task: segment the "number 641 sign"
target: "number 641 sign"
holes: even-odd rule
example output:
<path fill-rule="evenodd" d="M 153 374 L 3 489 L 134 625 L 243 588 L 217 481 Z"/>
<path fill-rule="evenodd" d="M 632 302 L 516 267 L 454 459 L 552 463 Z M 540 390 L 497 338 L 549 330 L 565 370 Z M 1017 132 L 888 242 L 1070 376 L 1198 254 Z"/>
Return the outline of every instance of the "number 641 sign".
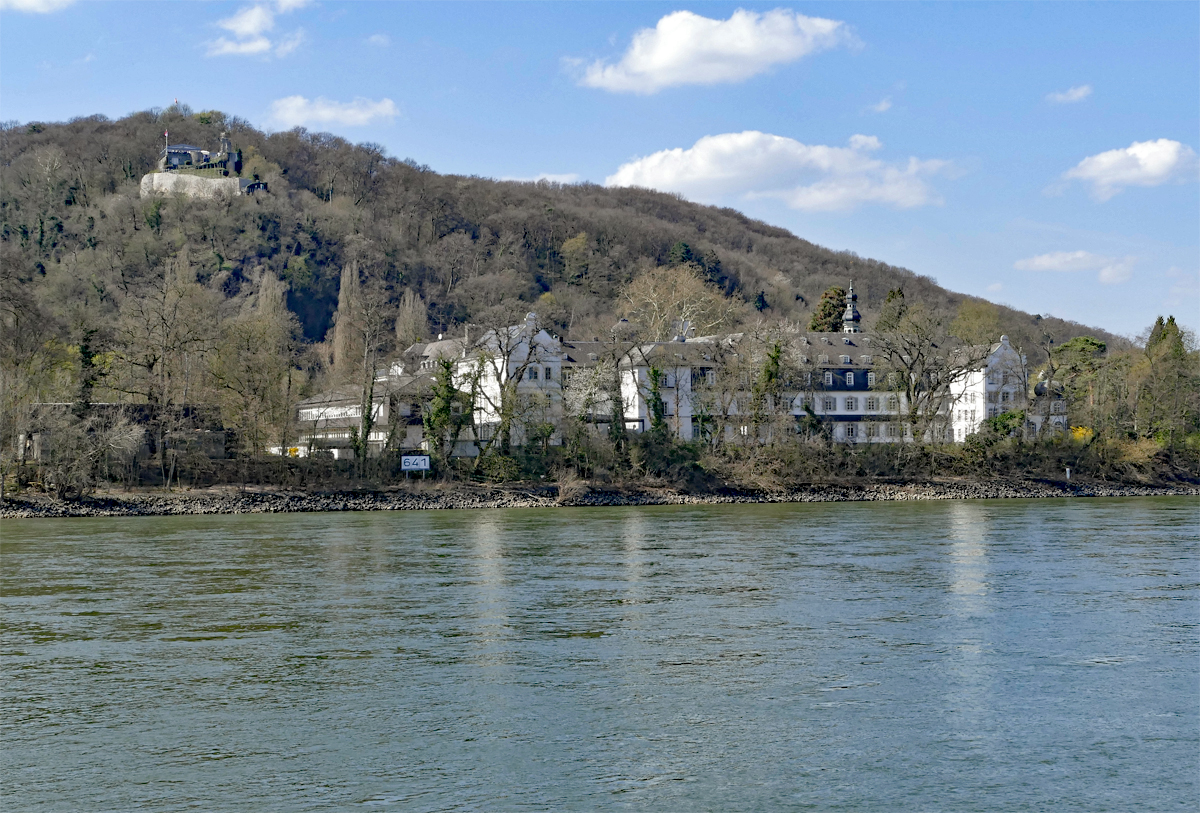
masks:
<path fill-rule="evenodd" d="M 401 458 L 401 465 L 402 471 L 426 471 L 430 469 L 430 457 L 427 455 L 403 455 Z"/>

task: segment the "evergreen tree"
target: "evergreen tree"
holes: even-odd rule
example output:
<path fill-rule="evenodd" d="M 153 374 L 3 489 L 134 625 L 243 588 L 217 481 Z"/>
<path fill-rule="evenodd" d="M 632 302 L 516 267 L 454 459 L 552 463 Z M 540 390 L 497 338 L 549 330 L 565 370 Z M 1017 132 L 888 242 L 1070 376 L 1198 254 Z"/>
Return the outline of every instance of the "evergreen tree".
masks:
<path fill-rule="evenodd" d="M 832 286 L 824 292 L 813 313 L 810 323 L 810 330 L 817 332 L 839 332 L 841 328 L 842 318 L 845 308 L 846 290 L 839 286 Z"/>

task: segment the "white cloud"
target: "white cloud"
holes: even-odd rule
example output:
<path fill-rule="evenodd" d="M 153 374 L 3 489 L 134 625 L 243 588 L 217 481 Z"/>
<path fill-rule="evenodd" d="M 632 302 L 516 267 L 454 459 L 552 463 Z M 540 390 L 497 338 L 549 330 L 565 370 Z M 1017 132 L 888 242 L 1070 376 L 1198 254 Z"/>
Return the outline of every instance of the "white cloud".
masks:
<path fill-rule="evenodd" d="M 877 113 L 883 113 L 890 109 L 892 105 L 891 97 L 886 97 L 876 104 L 871 106 L 870 105 L 870 110 Z"/>
<path fill-rule="evenodd" d="M 284 128 L 317 125 L 365 126 L 382 119 L 391 119 L 399 114 L 399 109 L 392 100 L 386 98 L 376 101 L 360 98 L 344 103 L 321 98 L 311 100 L 299 95 L 276 100 L 270 107 L 270 118 L 277 125 Z"/>
<path fill-rule="evenodd" d="M 1003 290 L 1003 285 L 997 282 L 988 285 L 986 291 L 993 293 L 997 293 Z"/>
<path fill-rule="evenodd" d="M 805 16 L 783 8 L 761 13 L 739 9 L 727 20 L 714 20 L 686 11 L 676 11 L 661 18 L 654 29 L 642 29 L 635 34 L 628 49 L 618 62 L 612 65 L 600 59 L 588 66 L 580 84 L 616 92 L 652 94 L 668 87 L 689 84 L 705 85 L 740 82 L 780 64 L 791 62 L 812 53 L 855 41 L 842 22 Z"/>
<path fill-rule="evenodd" d="M 274 25 L 274 13 L 267 7 L 262 5 L 243 8 L 232 16 L 217 22 L 218 26 L 229 31 L 241 40 L 259 36 L 272 29 Z"/>
<path fill-rule="evenodd" d="M 222 37 L 209 43 L 207 55 L 212 56 L 239 55 L 251 55 L 265 53 L 271 51 L 271 41 L 265 37 L 258 37 L 243 41 L 231 41 Z"/>
<path fill-rule="evenodd" d="M 559 174 L 549 173 L 541 173 L 533 177 L 505 177 L 500 180 L 511 181 L 530 182 L 547 181 L 562 184 L 569 184 L 574 183 L 580 180 L 580 176 L 576 173 L 563 173 Z"/>
<path fill-rule="evenodd" d="M 305 36 L 302 29 L 298 29 L 279 42 L 274 51 L 276 57 L 282 57 L 291 53 L 299 47 L 305 40 Z"/>
<path fill-rule="evenodd" d="M 1092 94 L 1093 90 L 1092 85 L 1084 85 L 1072 87 L 1066 91 L 1060 92 L 1052 92 L 1045 97 L 1047 101 L 1054 103 L 1072 103 L 1080 101 L 1086 98 Z"/>
<path fill-rule="evenodd" d="M 283 57 L 295 51 L 304 41 L 304 32 L 298 29 L 277 42 L 273 42 L 267 35 L 275 28 L 276 14 L 286 14 L 307 5 L 308 0 L 277 0 L 274 9 L 265 3 L 244 7 L 230 17 L 217 21 L 216 25 L 233 34 L 232 40 L 223 36 L 207 43 L 207 56 L 241 56 L 273 53 L 277 57 Z"/>
<path fill-rule="evenodd" d="M 1137 261 L 1137 257 L 1130 256 L 1115 258 L 1080 250 L 1052 252 L 1020 260 L 1013 265 L 1016 270 L 1063 272 L 1098 271 L 1097 279 L 1103 284 L 1113 284 L 1126 281 L 1131 277 L 1133 268 Z"/>
<path fill-rule="evenodd" d="M 29 13 L 50 13 L 58 11 L 73 4 L 76 0 L 0 0 L 0 10 L 8 10 Z"/>
<path fill-rule="evenodd" d="M 391 39 L 385 34 L 375 34 L 367 38 L 367 43 L 373 46 L 382 47 L 386 47 L 390 46 Z"/>
<path fill-rule="evenodd" d="M 1197 155 L 1191 148 L 1177 141 L 1163 138 L 1153 141 L 1135 142 L 1126 148 L 1110 150 L 1084 159 L 1075 167 L 1062 175 L 1063 180 L 1078 180 L 1091 183 L 1093 196 L 1100 201 L 1105 201 L 1116 195 L 1125 186 L 1153 187 L 1174 180 L 1195 179 L 1197 164 Z"/>
<path fill-rule="evenodd" d="M 639 186 L 680 193 L 701 201 L 715 201 L 725 196 L 780 199 L 792 208 L 808 211 L 845 211 L 870 203 L 906 208 L 942 203 L 940 198 L 925 179 L 950 167 L 947 161 L 910 159 L 892 165 L 870 155 L 883 146 L 876 136 L 852 135 L 848 147 L 808 145 L 789 138 L 753 131 L 705 136 L 688 149 L 668 149 L 624 164 L 605 180 L 606 186 Z"/>

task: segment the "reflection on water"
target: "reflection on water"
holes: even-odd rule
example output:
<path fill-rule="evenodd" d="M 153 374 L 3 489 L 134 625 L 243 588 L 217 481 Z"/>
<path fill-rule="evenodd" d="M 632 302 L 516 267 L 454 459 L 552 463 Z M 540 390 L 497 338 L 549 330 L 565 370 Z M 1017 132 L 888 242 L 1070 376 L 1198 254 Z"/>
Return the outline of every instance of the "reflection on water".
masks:
<path fill-rule="evenodd" d="M 5 522 L 2 567 L 4 702 L 0 803 L 12 810 L 481 809 L 1161 810 L 1193 807 L 1199 800 L 1195 771 L 1200 735 L 1196 705 L 1197 501 L 1188 499 L 1141 499 L 445 512 Z"/>

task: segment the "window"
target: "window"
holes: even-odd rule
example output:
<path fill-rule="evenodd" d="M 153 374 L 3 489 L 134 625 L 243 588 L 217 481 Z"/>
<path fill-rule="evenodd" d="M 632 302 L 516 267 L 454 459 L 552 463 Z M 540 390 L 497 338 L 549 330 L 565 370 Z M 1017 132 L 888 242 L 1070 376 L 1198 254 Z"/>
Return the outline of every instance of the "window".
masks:
<path fill-rule="evenodd" d="M 836 399 L 831 397 L 827 397 L 823 399 L 823 410 L 826 412 L 832 412 L 836 411 Z"/>
<path fill-rule="evenodd" d="M 986 395 L 986 399 L 988 403 L 997 403 L 997 392 L 988 392 Z"/>
<path fill-rule="evenodd" d="M 819 363 L 825 364 L 829 362 L 829 356 L 826 354 L 821 354 L 818 358 Z"/>
<path fill-rule="evenodd" d="M 856 411 L 857 407 L 857 399 L 854 397 L 847 397 L 845 400 L 845 406 L 846 410 L 851 412 Z"/>
<path fill-rule="evenodd" d="M 879 436 L 879 425 L 876 423 L 868 423 L 866 426 L 866 432 L 867 436 L 871 438 L 875 438 Z"/>
<path fill-rule="evenodd" d="M 888 397 L 887 402 L 887 409 L 891 411 L 898 411 L 899 407 L 899 401 L 898 396 L 893 395 Z"/>
<path fill-rule="evenodd" d="M 867 375 L 867 385 L 870 387 L 876 387 L 876 374 L 870 371 Z"/>
<path fill-rule="evenodd" d="M 800 363 L 805 364 L 809 363 L 809 359 L 807 355 L 802 355 L 799 357 Z"/>
<path fill-rule="evenodd" d="M 840 362 L 843 364 L 852 364 L 850 355 L 840 355 Z"/>
<path fill-rule="evenodd" d="M 832 372 L 825 372 L 824 377 L 825 386 L 829 387 L 833 386 L 833 376 Z"/>
<path fill-rule="evenodd" d="M 544 377 L 546 381 L 552 380 L 553 376 L 553 369 L 550 367 L 545 367 L 543 373 L 544 371 Z"/>
<path fill-rule="evenodd" d="M 857 437 L 856 424 L 854 423 L 847 423 L 845 426 L 845 436 L 847 440 L 853 440 Z"/>
<path fill-rule="evenodd" d="M 1005 391 L 1001 393 L 1001 402 L 1006 403 L 1010 401 L 1011 397 L 1011 392 Z"/>
<path fill-rule="evenodd" d="M 870 365 L 873 361 L 873 357 L 870 355 L 864 355 L 860 357 L 860 363 L 864 365 Z"/>
<path fill-rule="evenodd" d="M 865 399 L 865 409 L 868 411 L 877 411 L 879 408 L 879 399 L 874 397 L 869 397 Z"/>
<path fill-rule="evenodd" d="M 743 426 L 740 426 L 740 434 L 744 436 L 748 436 L 748 429 L 749 427 L 745 425 L 741 425 Z"/>
<path fill-rule="evenodd" d="M 898 437 L 897 424 L 890 422 L 886 424 L 886 437 Z"/>
<path fill-rule="evenodd" d="M 530 367 L 527 372 L 527 376 L 528 380 L 533 381 L 538 380 L 539 375 L 537 367 Z"/>
<path fill-rule="evenodd" d="M 988 407 L 988 417 L 990 418 L 995 417 L 996 413 L 996 407 Z"/>
<path fill-rule="evenodd" d="M 853 372 L 846 372 L 846 383 L 848 387 L 854 386 L 855 377 Z"/>

